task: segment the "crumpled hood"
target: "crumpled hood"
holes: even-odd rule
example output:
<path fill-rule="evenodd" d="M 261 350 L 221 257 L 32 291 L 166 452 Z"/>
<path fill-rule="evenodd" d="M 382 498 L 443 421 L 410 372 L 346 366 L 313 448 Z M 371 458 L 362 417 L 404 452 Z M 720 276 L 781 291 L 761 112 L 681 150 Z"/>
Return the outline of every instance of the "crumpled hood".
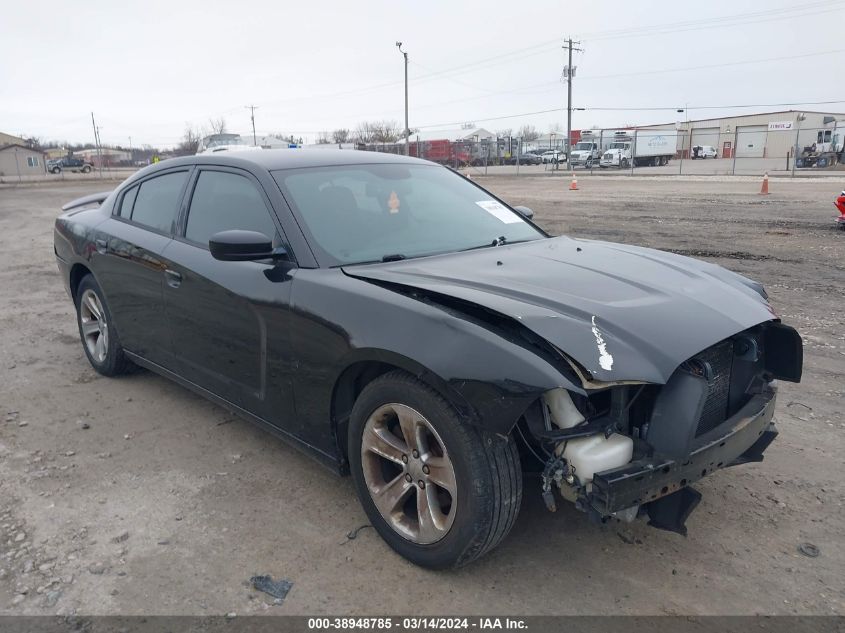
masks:
<path fill-rule="evenodd" d="M 576 360 L 591 373 L 596 381 L 634 380 L 665 383 L 680 363 L 710 346 L 742 330 L 776 318 L 759 284 L 718 266 L 661 251 L 613 243 L 560 237 L 519 244 L 388 263 L 344 268 L 344 272 L 353 277 L 414 287 L 468 301 L 515 319 Z"/>

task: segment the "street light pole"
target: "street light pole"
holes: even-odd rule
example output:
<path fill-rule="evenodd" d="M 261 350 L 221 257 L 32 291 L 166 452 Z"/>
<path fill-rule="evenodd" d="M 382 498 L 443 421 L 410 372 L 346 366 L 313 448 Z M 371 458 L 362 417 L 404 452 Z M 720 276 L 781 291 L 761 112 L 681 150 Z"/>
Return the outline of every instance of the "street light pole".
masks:
<path fill-rule="evenodd" d="M 408 53 L 402 50 L 402 42 L 397 41 L 396 46 L 403 55 L 404 59 L 404 79 L 405 113 L 405 128 L 404 132 L 405 140 L 405 156 L 409 155 L 409 136 L 408 105 Z"/>

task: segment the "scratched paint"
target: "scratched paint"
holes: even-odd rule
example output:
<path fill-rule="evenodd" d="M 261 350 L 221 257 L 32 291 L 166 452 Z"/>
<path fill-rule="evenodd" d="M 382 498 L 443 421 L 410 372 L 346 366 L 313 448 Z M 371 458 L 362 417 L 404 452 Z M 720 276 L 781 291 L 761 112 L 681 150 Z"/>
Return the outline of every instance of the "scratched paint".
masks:
<path fill-rule="evenodd" d="M 612 369 L 613 361 L 613 357 L 607 350 L 607 345 L 596 323 L 596 318 L 594 314 L 592 317 L 592 326 L 591 330 L 595 337 L 599 354 L 599 363 L 602 369 L 609 371 Z"/>

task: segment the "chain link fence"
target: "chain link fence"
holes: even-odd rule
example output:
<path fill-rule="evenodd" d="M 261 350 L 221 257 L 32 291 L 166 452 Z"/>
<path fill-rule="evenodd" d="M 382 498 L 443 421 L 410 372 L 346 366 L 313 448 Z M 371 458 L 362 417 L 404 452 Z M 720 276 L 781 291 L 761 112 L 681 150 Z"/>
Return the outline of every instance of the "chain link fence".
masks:
<path fill-rule="evenodd" d="M 422 140 L 411 138 L 408 154 L 448 166 L 472 175 L 534 175 L 558 171 L 588 171 L 592 174 L 691 175 L 820 175 L 829 174 L 845 176 L 844 126 L 841 122 L 837 127 L 811 127 L 783 130 L 769 130 L 766 125 L 738 127 L 734 129 L 666 129 L 598 130 L 581 133 L 580 141 L 573 144 L 570 156 L 565 146 L 545 147 L 537 142 L 514 137 L 504 137 L 481 140 Z M 358 149 L 405 154 L 405 142 L 369 144 Z"/>

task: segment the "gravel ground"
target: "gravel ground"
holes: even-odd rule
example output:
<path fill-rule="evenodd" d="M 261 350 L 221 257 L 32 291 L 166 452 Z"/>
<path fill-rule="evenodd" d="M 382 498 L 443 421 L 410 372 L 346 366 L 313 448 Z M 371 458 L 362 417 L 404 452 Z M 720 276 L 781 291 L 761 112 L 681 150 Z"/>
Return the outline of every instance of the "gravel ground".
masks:
<path fill-rule="evenodd" d="M 88 366 L 78 339 L 72 306 L 64 291 L 51 253 L 52 222 L 62 202 L 103 188 L 101 183 L 79 181 L 0 189 L 0 578 L 0 614 L 226 614 L 386 613 L 641 614 L 845 614 L 845 511 L 845 440 L 845 335 L 843 309 L 845 234 L 834 229 L 832 203 L 841 182 L 771 180 L 772 196 L 758 197 L 759 182 L 620 178 L 582 179 L 580 191 L 567 192 L 568 178 L 496 178 L 481 181 L 509 203 L 530 205 L 549 232 L 651 246 L 704 258 L 764 282 L 779 313 L 805 337 L 805 373 L 801 385 L 783 384 L 776 415 L 781 434 L 763 462 L 718 472 L 697 485 L 705 497 L 689 522 L 688 538 L 648 528 L 644 523 L 593 525 L 573 508 L 545 511 L 536 479 L 527 479 L 523 508 L 513 532 L 501 547 L 474 565 L 456 572 L 438 573 L 417 569 L 393 553 L 369 528 L 350 541 L 346 533 L 367 522 L 348 479 L 338 479 L 285 444 L 168 381 L 144 371 L 121 379 L 103 379 Z M 283 604 L 251 589 L 248 579 L 259 573 L 294 582 Z M 817 546 L 817 558 L 799 553 L 803 542 Z"/>

